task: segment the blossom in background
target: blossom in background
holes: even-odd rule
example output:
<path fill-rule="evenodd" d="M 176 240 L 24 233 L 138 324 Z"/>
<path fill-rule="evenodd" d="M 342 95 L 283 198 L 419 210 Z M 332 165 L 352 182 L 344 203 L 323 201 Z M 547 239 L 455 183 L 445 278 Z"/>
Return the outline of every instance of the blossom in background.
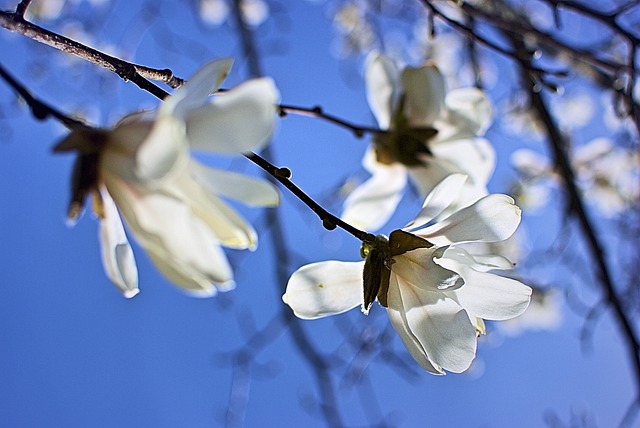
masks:
<path fill-rule="evenodd" d="M 472 204 L 446 215 L 447 208 L 460 196 L 466 177 L 456 173 L 442 181 L 429 195 L 421 212 L 405 229 L 392 232 L 388 239 L 379 235 L 371 242 L 363 242 L 364 262 L 327 261 L 306 265 L 294 272 L 289 281 L 283 299 L 299 318 L 312 319 L 342 313 L 360 305 L 366 314 L 375 298 L 386 307 L 391 323 L 414 359 L 426 370 L 441 375 L 444 371 L 461 372 L 469 367 L 475 356 L 478 333 L 485 333 L 484 319 L 503 320 L 515 317 L 525 311 L 530 299 L 531 289 L 518 281 L 496 275 L 490 271 L 511 269 L 514 265 L 501 255 L 475 254 L 468 243 L 504 241 L 513 234 L 520 222 L 520 211 L 509 196 L 494 194 L 485 196 Z"/>
<path fill-rule="evenodd" d="M 426 196 L 436 184 L 451 173 L 463 173 L 469 176 L 457 203 L 467 205 L 487 194 L 486 184 L 493 172 L 495 164 L 495 152 L 488 141 L 478 137 L 484 134 L 490 123 L 492 112 L 490 104 L 483 92 L 474 88 L 457 89 L 446 94 L 443 76 L 433 64 L 427 64 L 417 68 L 406 67 L 400 74 L 393 62 L 379 54 L 372 54 L 367 58 L 366 77 L 368 101 L 380 128 L 389 132 L 376 135 L 372 145 L 364 157 L 363 166 L 372 176 L 349 195 L 345 202 L 343 219 L 355 226 L 370 230 L 376 230 L 386 223 L 395 210 L 410 177 L 422 196 Z"/>
<path fill-rule="evenodd" d="M 76 150 L 80 152 L 74 173 L 74 193 L 69 215 L 73 218 L 78 216 L 87 193 L 93 193 L 95 210 L 100 219 L 100 234 L 104 266 L 111 280 L 129 297 L 138 292 L 135 262 L 120 219 L 121 214 L 130 230 L 161 272 L 174 283 L 197 296 L 212 296 L 219 290 L 228 290 L 234 286 L 232 272 L 221 246 L 240 249 L 255 248 L 257 241 L 255 230 L 218 196 L 230 197 L 252 206 L 271 206 L 279 203 L 279 193 L 268 183 L 235 173 L 208 168 L 190 156 L 190 149 L 227 155 L 235 155 L 257 149 L 266 143 L 275 126 L 275 108 L 279 95 L 271 79 L 265 78 L 252 80 L 212 98 L 208 95 L 217 90 L 231 67 L 231 60 L 224 59 L 208 63 L 155 111 L 128 115 L 112 129 L 80 129 L 73 132 L 56 147 L 57 151 Z"/>
<path fill-rule="evenodd" d="M 203 21 L 215 25 L 220 25 L 229 19 L 230 9 L 228 0 L 200 0 L 199 5 L 199 14 Z M 261 25 L 269 16 L 269 6 L 264 0 L 241 0 L 240 5 L 244 22 L 254 27 Z"/>
<path fill-rule="evenodd" d="M 577 178 L 579 186 L 586 199 L 598 209 L 602 216 L 610 218 L 624 211 L 640 197 L 640 156 L 635 152 L 616 146 L 607 138 L 598 138 L 574 149 L 571 154 L 571 162 Z M 522 176 L 518 191 L 521 202 L 531 209 L 536 209 L 546 204 L 551 186 L 556 186 L 560 179 L 559 175 L 555 172 L 551 160 L 529 149 L 521 149 L 514 152 L 511 159 L 513 165 Z"/>

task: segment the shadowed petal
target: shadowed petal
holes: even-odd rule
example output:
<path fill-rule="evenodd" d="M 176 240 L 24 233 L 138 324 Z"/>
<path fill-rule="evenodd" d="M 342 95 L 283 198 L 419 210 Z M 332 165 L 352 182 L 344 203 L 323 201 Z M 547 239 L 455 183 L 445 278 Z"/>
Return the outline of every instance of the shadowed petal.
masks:
<path fill-rule="evenodd" d="M 410 125 L 416 127 L 425 127 L 433 125 L 434 121 L 439 117 L 444 106 L 445 94 L 446 94 L 444 77 L 434 65 L 427 65 L 417 68 L 406 67 L 401 74 L 401 80 L 404 91 L 404 113 L 408 120 Z"/>
<path fill-rule="evenodd" d="M 296 316 L 303 319 L 314 319 L 345 312 L 363 303 L 362 279 L 364 262 L 350 262 L 328 261 L 306 265 L 294 272 L 288 282 L 286 291 L 282 298 L 284 302 L 292 308 Z"/>
<path fill-rule="evenodd" d="M 424 290 L 429 290 L 434 292 L 461 287 L 465 283 L 456 272 L 444 268 L 434 262 L 434 257 L 443 252 L 445 250 L 433 248 L 422 248 L 410 251 L 393 258 L 394 262 L 391 267 L 392 272 L 398 276 L 404 281 Z"/>
<path fill-rule="evenodd" d="M 367 58 L 365 69 L 365 78 L 368 103 L 381 129 L 389 129 L 392 115 L 395 107 L 396 87 L 398 84 L 398 71 L 393 61 L 384 56 L 377 53 L 372 53 Z"/>
<path fill-rule="evenodd" d="M 190 291 L 194 291 L 194 278 L 208 295 L 212 294 L 211 287 L 204 284 L 212 283 L 219 284 L 224 290 L 232 279 L 231 269 L 215 235 L 208 224 L 195 215 L 191 208 L 181 200 L 165 193 L 155 192 L 141 192 L 138 188 L 115 177 L 105 176 L 105 182 L 108 189 L 135 237 L 151 256 L 159 269 L 180 286 Z"/>
<path fill-rule="evenodd" d="M 356 227 L 369 230 L 376 230 L 385 224 L 393 214 L 403 194 L 403 190 L 406 185 L 407 176 L 405 167 L 397 164 L 377 168 L 373 176 L 355 189 L 345 201 L 342 219 Z"/>
<path fill-rule="evenodd" d="M 400 337 L 405 347 L 420 366 L 427 371 L 433 374 L 441 375 L 445 374 L 441 367 L 433 363 L 428 359 L 426 351 L 409 327 L 405 312 L 404 306 L 396 277 L 391 275 L 388 294 L 388 303 L 387 312 L 391 323 L 397 333 Z"/>
<path fill-rule="evenodd" d="M 414 287 L 398 278 L 400 291 L 408 325 L 411 331 L 427 353 L 429 360 L 449 371 L 459 373 L 468 369 L 475 356 L 476 348 L 476 333 L 467 313 L 458 303 L 439 292 L 428 291 Z"/>
<path fill-rule="evenodd" d="M 101 189 L 100 193 L 102 201 L 103 213 L 103 217 L 100 222 L 100 239 L 102 259 L 105 270 L 108 276 L 115 285 L 122 291 L 125 297 L 130 298 L 138 294 L 138 274 L 133 252 L 127 238 L 117 209 L 106 189 Z"/>

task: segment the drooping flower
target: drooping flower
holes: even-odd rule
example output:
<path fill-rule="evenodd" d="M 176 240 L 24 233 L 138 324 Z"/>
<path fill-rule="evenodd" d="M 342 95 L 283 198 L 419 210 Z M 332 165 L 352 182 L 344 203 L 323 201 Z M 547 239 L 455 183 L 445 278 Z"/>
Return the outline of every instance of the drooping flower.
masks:
<path fill-rule="evenodd" d="M 127 116 L 111 129 L 80 129 L 73 132 L 56 147 L 57 151 L 76 150 L 80 152 L 74 173 L 74 189 L 69 216 L 77 218 L 87 194 L 93 194 L 95 210 L 101 220 L 101 241 L 104 266 L 111 280 L 129 296 L 137 294 L 137 276 L 135 262 L 120 219 L 121 214 L 130 230 L 161 272 L 173 282 L 194 295 L 209 296 L 234 287 L 232 271 L 221 246 L 239 249 L 255 248 L 257 241 L 255 230 L 218 196 L 230 197 L 252 206 L 269 206 L 279 203 L 279 194 L 273 186 L 265 182 L 235 173 L 208 168 L 190 156 L 190 149 L 226 155 L 234 155 L 258 149 L 266 143 L 275 126 L 275 107 L 279 94 L 270 78 L 250 80 L 235 88 L 210 98 L 210 94 L 218 89 L 231 67 L 231 60 L 225 59 L 208 63 L 153 112 L 140 113 Z"/>
<path fill-rule="evenodd" d="M 294 272 L 289 281 L 283 299 L 301 319 L 313 319 L 345 312 L 360 305 L 366 314 L 374 299 L 386 307 L 391 323 L 414 359 L 426 370 L 441 375 L 444 371 L 461 372 L 469 367 L 475 356 L 478 333 L 485 333 L 484 320 L 503 320 L 512 318 L 522 313 L 530 301 L 531 289 L 518 281 L 497 275 L 491 271 L 511 269 L 513 263 L 499 255 L 476 254 L 465 243 L 503 241 L 513 234 L 520 222 L 520 211 L 509 196 L 496 194 L 485 196 L 474 203 L 447 215 L 446 210 L 460 193 L 466 177 L 457 173 L 448 177 L 432 191 L 419 215 L 403 230 L 392 231 L 388 239 L 381 235 L 362 245 L 364 262 L 327 261 L 306 265 Z"/>
<path fill-rule="evenodd" d="M 490 104 L 483 92 L 474 88 L 459 89 L 446 93 L 444 78 L 434 65 L 426 64 L 417 68 L 408 67 L 399 72 L 393 62 L 378 53 L 368 56 L 366 68 L 366 84 L 369 104 L 380 128 L 389 132 L 376 135 L 370 148 L 363 159 L 363 166 L 372 176 L 349 195 L 345 202 L 343 219 L 349 223 L 368 230 L 376 230 L 386 223 L 395 210 L 410 177 L 423 198 L 445 177 L 454 173 L 465 173 L 469 178 L 457 203 L 467 205 L 487 194 L 486 184 L 493 172 L 495 164 L 495 151 L 486 139 L 480 138 L 489 126 L 492 113 Z"/>

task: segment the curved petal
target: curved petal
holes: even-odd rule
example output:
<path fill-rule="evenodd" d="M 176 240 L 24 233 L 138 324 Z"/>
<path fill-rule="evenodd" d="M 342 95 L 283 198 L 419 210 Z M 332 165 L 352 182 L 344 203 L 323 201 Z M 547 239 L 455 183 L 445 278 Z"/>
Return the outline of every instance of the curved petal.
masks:
<path fill-rule="evenodd" d="M 254 249 L 257 245 L 257 236 L 253 227 L 249 224 L 229 206 L 215 195 L 210 193 L 191 176 L 190 172 L 186 172 L 172 182 L 166 184 L 163 188 L 163 192 L 176 198 L 188 205 L 194 215 L 205 223 L 220 243 L 227 247 L 239 249 Z"/>
<path fill-rule="evenodd" d="M 160 192 L 150 192 L 121 180 L 117 177 L 106 174 L 104 178 L 107 188 L 120 210 L 132 233 L 150 255 L 160 270 L 180 286 L 193 292 L 195 281 L 204 289 L 212 288 L 204 284 L 211 283 L 219 285 L 221 289 L 227 289 L 232 277 L 232 272 L 225 255 L 219 246 L 219 242 L 209 225 L 195 215 L 191 208 L 177 197 Z"/>
<path fill-rule="evenodd" d="M 277 206 L 280 202 L 280 194 L 275 186 L 268 182 L 233 172 L 207 167 L 191 158 L 190 167 L 193 177 L 211 193 L 235 199 L 249 206 Z"/>
<path fill-rule="evenodd" d="M 459 242 L 469 242 L 473 241 L 494 242 L 505 240 L 513 234 L 520 223 L 521 211 L 514 203 L 513 199 L 507 195 L 493 194 L 484 197 L 473 204 L 455 212 L 445 219 L 433 225 L 429 226 L 413 233 L 439 246 L 443 246 Z"/>
<path fill-rule="evenodd" d="M 171 174 L 172 170 L 177 171 L 185 167 L 190 157 L 183 123 L 171 117 L 166 117 L 157 119 L 150 133 L 141 144 L 135 155 L 135 173 L 139 182 L 148 182 L 156 180 L 161 180 Z"/>
<path fill-rule="evenodd" d="M 446 113 L 446 120 L 456 128 L 459 135 L 474 136 L 483 136 L 491 123 L 493 113 L 491 105 L 485 93 L 477 88 L 462 88 L 451 91 L 447 94 L 445 99 Z"/>
<path fill-rule="evenodd" d="M 228 57 L 210 62 L 197 71 L 193 76 L 170 96 L 161 106 L 159 110 L 159 115 L 171 115 L 183 120 L 187 117 L 192 110 L 201 106 L 205 103 L 210 94 L 217 90 L 227 76 L 234 61 Z"/>
<path fill-rule="evenodd" d="M 531 297 L 532 289 L 518 281 L 489 273 L 476 271 L 466 264 L 463 259 L 443 257 L 435 260 L 439 265 L 458 272 L 465 279 L 465 285 L 459 289 L 444 292 L 454 298 L 473 316 L 491 320 L 506 320 L 522 314 L 528 306 Z"/>
<path fill-rule="evenodd" d="M 405 168 L 397 163 L 376 170 L 373 176 L 355 189 L 345 200 L 342 219 L 356 227 L 368 230 L 376 230 L 383 226 L 394 213 L 399 202 L 402 197 L 407 178 Z"/>
<path fill-rule="evenodd" d="M 296 316 L 303 319 L 315 319 L 342 313 L 362 304 L 363 300 L 362 278 L 364 262 L 351 262 L 325 261 L 306 265 L 295 271 L 289 279 L 285 293 L 282 298 L 284 302 L 292 308 Z"/>
<path fill-rule="evenodd" d="M 409 328 L 426 352 L 429 360 L 449 371 L 458 373 L 467 370 L 475 357 L 476 347 L 476 332 L 466 311 L 456 302 L 442 293 L 423 290 L 404 282 L 399 278 L 399 288 Z"/>
<path fill-rule="evenodd" d="M 497 255 L 484 255 L 470 254 L 466 249 L 462 248 L 465 244 L 460 245 L 462 246 L 451 246 L 446 249 L 442 255 L 442 257 L 455 259 L 466 264 L 475 270 L 483 272 L 487 272 L 491 270 L 508 270 L 513 269 L 514 264 L 504 257 Z"/>
<path fill-rule="evenodd" d="M 377 121 L 378 125 L 381 129 L 389 129 L 394 108 L 395 100 L 397 96 L 398 76 L 398 71 L 394 63 L 386 57 L 378 53 L 372 53 L 367 58 L 365 69 L 365 78 L 367 93 L 367 99 L 370 107 Z"/>
<path fill-rule="evenodd" d="M 435 292 L 447 289 L 452 289 L 461 287 L 464 282 L 458 273 L 442 267 L 434 262 L 434 258 L 444 250 L 433 248 L 422 248 L 410 251 L 393 258 L 394 262 L 391 266 L 392 273 L 399 277 L 405 282 L 409 283 L 418 288 Z"/>
<path fill-rule="evenodd" d="M 412 167 L 408 168 L 408 172 L 412 180 L 412 182 L 422 197 L 426 198 L 437 185 L 448 176 L 459 171 L 456 168 L 452 168 L 449 164 L 442 162 L 435 158 L 430 158 L 425 161 L 425 166 Z"/>
<path fill-rule="evenodd" d="M 433 374 L 441 375 L 445 374 L 441 367 L 435 364 L 430 361 L 424 348 L 409 327 L 405 312 L 403 301 L 399 289 L 397 278 L 393 274 L 390 279 L 387 301 L 388 304 L 387 311 L 390 321 L 395 330 L 400 337 L 405 347 L 420 366 L 427 371 Z"/>
<path fill-rule="evenodd" d="M 123 293 L 126 298 L 131 298 L 139 293 L 138 284 L 138 274 L 133 252 L 125 233 L 121 220 L 114 202 L 111 197 L 105 189 L 101 187 L 100 192 L 103 210 L 103 217 L 100 222 L 100 236 L 101 252 L 104 269 L 111 280 Z"/>
<path fill-rule="evenodd" d="M 439 183 L 429 194 L 426 198 L 421 211 L 412 221 L 405 226 L 405 229 L 410 228 L 419 228 L 432 220 L 444 211 L 456 198 L 467 179 L 467 176 L 463 174 L 451 174 Z"/>
<path fill-rule="evenodd" d="M 431 126 L 440 115 L 444 106 L 445 94 L 446 94 L 444 78 L 435 65 L 425 65 L 418 68 L 406 67 L 401 74 L 401 80 L 404 91 L 404 114 L 407 118 L 409 123 L 412 127 L 424 127 Z"/>
<path fill-rule="evenodd" d="M 234 154 L 252 151 L 258 149 L 267 142 L 275 127 L 276 117 L 276 104 L 279 99 L 279 93 L 272 79 L 268 78 L 261 78 L 248 81 L 222 94 L 216 96 L 211 103 L 197 108 L 190 111 L 186 119 L 187 127 L 187 135 L 192 149 L 227 154 Z"/>

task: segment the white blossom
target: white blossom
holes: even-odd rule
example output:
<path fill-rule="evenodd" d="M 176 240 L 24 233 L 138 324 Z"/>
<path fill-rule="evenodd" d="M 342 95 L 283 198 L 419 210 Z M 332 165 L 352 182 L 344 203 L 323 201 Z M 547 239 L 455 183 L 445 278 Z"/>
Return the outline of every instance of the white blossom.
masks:
<path fill-rule="evenodd" d="M 458 203 L 466 205 L 487 194 L 486 185 L 495 167 L 495 153 L 488 141 L 477 136 L 483 135 L 490 123 L 492 112 L 490 104 L 483 92 L 474 88 L 463 88 L 446 93 L 443 76 L 433 64 L 426 64 L 417 68 L 408 67 L 400 72 L 392 61 L 379 54 L 373 54 L 368 57 L 366 68 L 366 83 L 369 104 L 380 128 L 389 132 L 376 135 L 372 146 L 365 155 L 362 166 L 373 176 L 353 191 L 345 201 L 343 219 L 351 224 L 365 229 L 374 230 L 385 224 L 394 212 L 410 177 L 420 193 L 425 196 L 445 177 L 453 173 L 463 173 L 469 176 Z"/>
<path fill-rule="evenodd" d="M 101 244 L 105 269 L 112 280 L 129 297 L 137 293 L 137 275 L 132 253 L 123 230 L 118 210 L 132 233 L 162 273 L 173 282 L 194 295 L 209 296 L 234 287 L 232 271 L 221 246 L 240 249 L 256 247 L 257 239 L 254 229 L 218 196 L 230 197 L 249 205 L 268 206 L 279 203 L 279 194 L 270 184 L 235 173 L 208 168 L 190 156 L 190 149 L 227 155 L 233 155 L 258 149 L 266 143 L 275 126 L 275 105 L 279 96 L 272 80 L 265 78 L 252 80 L 214 97 L 208 95 L 218 89 L 231 67 L 231 61 L 224 59 L 207 64 L 155 111 L 130 115 L 122 120 L 112 129 L 83 129 L 74 132 L 57 146 L 57 151 L 77 150 L 84 154 L 94 154 L 96 174 L 95 191 L 97 212 L 101 219 Z M 71 210 L 74 216 L 78 210 L 77 206 Z"/>
<path fill-rule="evenodd" d="M 615 146 L 608 138 L 597 138 L 585 144 L 576 147 L 570 154 L 571 163 L 583 194 L 590 203 L 596 206 L 602 216 L 612 217 L 624 211 L 640 197 L 640 157 L 637 153 Z M 539 208 L 547 202 L 550 188 L 556 186 L 560 180 L 558 173 L 554 171 L 551 160 L 529 149 L 519 149 L 512 154 L 512 163 L 521 175 L 522 182 L 519 190 L 521 202 L 531 209 Z"/>
<path fill-rule="evenodd" d="M 379 235 L 374 243 L 363 243 L 367 259 L 363 262 L 327 261 L 306 265 L 294 272 L 289 281 L 283 299 L 301 319 L 313 319 L 341 313 L 360 305 L 367 314 L 371 300 L 371 275 L 381 278 L 372 293 L 386 309 L 391 322 L 410 354 L 426 370 L 435 374 L 442 374 L 446 371 L 461 372 L 469 368 L 476 354 L 477 334 L 485 332 L 484 319 L 503 320 L 515 317 L 525 310 L 530 300 L 531 288 L 515 280 L 497 275 L 491 271 L 511 269 L 513 264 L 501 255 L 475 254 L 469 243 L 503 241 L 512 235 L 520 222 L 520 211 L 509 196 L 494 194 L 485 196 L 474 203 L 447 215 L 447 208 L 459 197 L 466 177 L 455 173 L 442 181 L 427 198 L 421 212 L 405 229 L 392 232 L 388 240 Z"/>

